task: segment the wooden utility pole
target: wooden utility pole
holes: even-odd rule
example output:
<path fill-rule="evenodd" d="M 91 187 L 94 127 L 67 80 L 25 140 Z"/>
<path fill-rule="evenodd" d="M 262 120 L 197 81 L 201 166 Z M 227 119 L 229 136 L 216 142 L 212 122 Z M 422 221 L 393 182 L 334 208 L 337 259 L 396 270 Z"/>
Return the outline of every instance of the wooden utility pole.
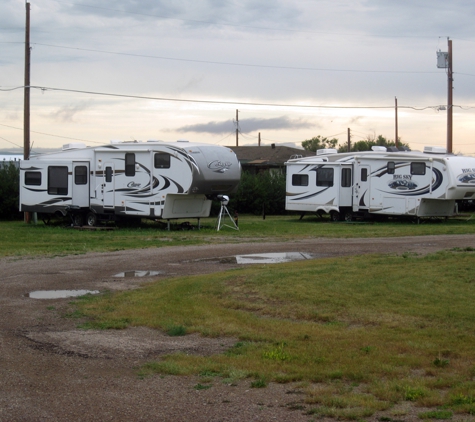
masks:
<path fill-rule="evenodd" d="M 351 137 L 350 128 L 348 128 L 347 131 L 347 151 L 350 152 L 351 152 Z"/>
<path fill-rule="evenodd" d="M 258 136 L 258 145 L 260 148 L 261 144 L 261 135 L 259 131 Z"/>
<path fill-rule="evenodd" d="M 28 160 L 30 153 L 30 4 L 27 0 L 26 5 L 26 14 L 25 37 L 25 64 L 24 87 L 24 156 L 24 160 Z M 24 212 L 24 222 L 29 223 L 31 219 L 31 214 L 28 212 Z"/>
<path fill-rule="evenodd" d="M 398 106 L 397 97 L 395 97 L 395 146 L 398 147 Z"/>
<path fill-rule="evenodd" d="M 29 159 L 30 151 L 30 62 L 30 3 L 26 1 L 26 17 L 25 40 L 25 64 L 24 87 L 24 159 L 27 160 Z"/>
<path fill-rule="evenodd" d="M 236 147 L 240 146 L 239 145 L 239 124 L 238 109 L 236 109 Z"/>
<path fill-rule="evenodd" d="M 448 51 L 447 64 L 448 66 L 447 70 L 448 82 L 448 92 L 447 123 L 447 152 L 452 154 L 453 142 L 453 81 L 452 55 L 452 40 L 448 39 Z"/>

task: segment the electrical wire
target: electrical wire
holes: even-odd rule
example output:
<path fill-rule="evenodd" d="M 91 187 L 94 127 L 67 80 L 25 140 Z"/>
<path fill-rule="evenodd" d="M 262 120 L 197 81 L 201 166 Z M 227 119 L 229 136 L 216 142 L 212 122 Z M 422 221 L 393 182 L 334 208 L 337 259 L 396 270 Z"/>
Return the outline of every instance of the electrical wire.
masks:
<path fill-rule="evenodd" d="M 39 134 L 47 136 L 65 139 L 74 140 L 98 144 L 104 144 L 104 142 L 93 141 L 70 137 L 57 135 L 42 132 L 36 131 L 29 131 L 32 133 Z M 0 126 L 14 129 L 23 131 L 23 128 L 20 128 L 9 125 L 1 124 L 0 122 Z"/>
<path fill-rule="evenodd" d="M 20 89 L 24 89 L 24 86 L 17 86 L 19 87 L 7 88 L 9 89 L 0 88 L 0 91 L 5 92 L 12 91 Z"/>
<path fill-rule="evenodd" d="M 394 105 L 386 106 L 342 106 L 320 105 L 285 104 L 273 103 L 244 102 L 242 101 L 228 101 L 189 99 L 168 98 L 162 97 L 144 96 L 125 94 L 110 93 L 91 91 L 70 89 L 39 86 L 30 86 L 30 88 L 40 90 L 44 92 L 49 91 L 76 93 L 92 95 L 104 96 L 134 99 L 142 99 L 160 101 L 185 102 L 190 103 L 220 104 L 235 105 L 265 106 L 272 107 L 310 108 L 311 109 L 394 109 Z M 417 111 L 421 111 L 429 109 L 437 110 L 440 106 L 431 106 L 419 107 L 398 105 L 398 109 L 411 109 Z M 465 109 L 470 109 L 475 108 L 475 106 L 465 106 Z M 457 105 L 452 105 L 453 108 L 457 107 L 460 108 L 462 107 Z"/>
<path fill-rule="evenodd" d="M 21 148 L 23 147 L 19 145 L 14 143 L 15 142 L 12 142 L 2 137 L 0 137 L 1 140 L 2 138 L 2 140 L 7 142 L 20 148 Z"/>
<path fill-rule="evenodd" d="M 342 69 L 324 68 L 313 68 L 309 67 L 287 66 L 266 65 L 230 62 L 208 61 L 204 60 L 188 59 L 160 56 L 129 53 L 117 52 L 102 50 L 90 49 L 75 47 L 62 46 L 50 44 L 38 43 L 31 43 L 31 45 L 45 46 L 49 47 L 73 50 L 125 56 L 165 60 L 186 62 L 208 64 L 231 66 L 277 69 L 310 71 L 331 72 L 369 73 L 402 74 L 438 74 L 441 72 L 433 71 L 423 71 L 373 70 Z"/>
<path fill-rule="evenodd" d="M 223 138 L 216 142 L 215 141 L 215 145 L 218 144 L 224 140 L 235 134 L 233 131 L 232 133 L 231 133 L 227 135 Z"/>

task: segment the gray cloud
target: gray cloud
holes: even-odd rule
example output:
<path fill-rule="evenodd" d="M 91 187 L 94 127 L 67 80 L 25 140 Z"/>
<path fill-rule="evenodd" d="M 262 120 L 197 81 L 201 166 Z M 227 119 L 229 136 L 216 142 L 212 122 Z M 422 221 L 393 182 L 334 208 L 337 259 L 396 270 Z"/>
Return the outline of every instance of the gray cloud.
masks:
<path fill-rule="evenodd" d="M 296 5 L 280 0 L 275 0 L 271 3 L 266 0 L 248 0 L 243 3 L 236 0 L 208 0 L 199 2 L 191 0 L 144 0 L 138 2 L 134 0 L 118 0 L 113 3 L 108 3 L 92 5 L 90 1 L 84 0 L 71 5 L 67 4 L 61 6 L 66 10 L 70 10 L 81 15 L 98 16 L 104 18 L 125 18 L 138 21 L 164 19 L 173 19 L 180 20 L 182 25 L 189 27 L 204 27 L 212 25 L 242 25 L 248 27 L 260 23 L 267 23 L 275 28 L 275 21 L 283 21 L 285 27 L 292 21 L 297 20 L 302 13 Z"/>
<path fill-rule="evenodd" d="M 303 119 L 291 119 L 285 116 L 267 119 L 253 118 L 240 120 L 239 125 L 241 132 L 246 133 L 266 130 L 277 130 L 302 129 L 316 127 L 315 124 Z M 184 126 L 178 129 L 179 132 L 189 132 L 202 133 L 221 134 L 230 133 L 236 130 L 235 121 L 230 120 L 218 122 L 214 121 L 203 124 L 190 125 Z"/>
<path fill-rule="evenodd" d="M 64 122 L 72 122 L 75 116 L 83 111 L 92 107 L 92 101 L 83 101 L 76 104 L 64 106 L 58 110 L 49 114 L 49 117 L 57 121 Z"/>

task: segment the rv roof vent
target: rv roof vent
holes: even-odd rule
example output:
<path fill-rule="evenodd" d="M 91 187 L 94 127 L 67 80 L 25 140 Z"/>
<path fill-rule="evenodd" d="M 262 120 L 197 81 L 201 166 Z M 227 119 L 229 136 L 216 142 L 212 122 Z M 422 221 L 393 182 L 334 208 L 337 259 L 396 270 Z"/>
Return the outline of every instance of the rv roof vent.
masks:
<path fill-rule="evenodd" d="M 424 149 L 424 153 L 429 153 L 442 154 L 446 154 L 447 152 L 446 148 L 442 147 L 429 146 L 425 146 Z"/>
<path fill-rule="evenodd" d="M 186 142 L 184 143 L 190 142 L 188 140 L 184 139 L 180 139 L 176 141 L 179 142 Z"/>
<path fill-rule="evenodd" d="M 330 148 L 326 148 L 328 149 L 319 149 L 318 148 L 316 156 L 320 155 L 335 154 L 338 152 L 336 149 Z"/>
<path fill-rule="evenodd" d="M 297 159 L 302 158 L 304 157 L 300 154 L 294 154 L 290 156 L 290 159 Z"/>
<path fill-rule="evenodd" d="M 86 148 L 86 145 L 82 143 L 70 143 L 68 144 L 64 144 L 62 148 L 63 151 L 73 149 L 77 149 Z"/>
<path fill-rule="evenodd" d="M 381 152 L 385 152 L 387 151 L 386 147 L 382 146 L 373 146 L 371 147 L 372 151 Z"/>
<path fill-rule="evenodd" d="M 155 140 L 151 139 L 153 140 L 148 140 L 146 141 L 150 143 L 163 142 L 159 140 Z"/>

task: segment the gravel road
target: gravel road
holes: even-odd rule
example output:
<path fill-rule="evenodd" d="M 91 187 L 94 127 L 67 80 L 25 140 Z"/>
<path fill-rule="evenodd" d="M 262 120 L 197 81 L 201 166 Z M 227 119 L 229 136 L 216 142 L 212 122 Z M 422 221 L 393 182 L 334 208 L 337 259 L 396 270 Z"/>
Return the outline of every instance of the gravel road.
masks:
<path fill-rule="evenodd" d="M 242 254 L 281 252 L 299 252 L 311 255 L 315 258 L 374 253 L 396 253 L 413 252 L 423 254 L 456 247 L 475 247 L 475 235 L 449 235 L 442 236 L 366 239 L 317 239 L 281 243 L 255 242 L 178 247 L 160 247 L 147 249 L 46 258 L 0 258 L 0 421 L 308 421 L 313 419 L 303 409 L 303 396 L 297 385 L 270 384 L 267 388 L 250 388 L 250 380 L 245 380 L 229 385 L 216 378 L 210 389 L 195 389 L 200 379 L 193 377 L 153 376 L 139 379 L 136 368 L 143 363 L 175 351 L 205 355 L 222 352 L 235 343 L 236 339 L 208 339 L 195 335 L 180 337 L 168 337 L 157 331 L 144 328 L 136 328 L 117 331 L 81 331 L 76 329 L 74 319 L 61 317 L 69 307 L 70 299 L 32 299 L 29 292 L 48 290 L 122 290 L 136 288 L 145 281 L 183 275 L 210 273 L 238 267 L 234 256 Z M 119 272 L 134 271 L 160 271 L 155 277 L 118 277 Z"/>

